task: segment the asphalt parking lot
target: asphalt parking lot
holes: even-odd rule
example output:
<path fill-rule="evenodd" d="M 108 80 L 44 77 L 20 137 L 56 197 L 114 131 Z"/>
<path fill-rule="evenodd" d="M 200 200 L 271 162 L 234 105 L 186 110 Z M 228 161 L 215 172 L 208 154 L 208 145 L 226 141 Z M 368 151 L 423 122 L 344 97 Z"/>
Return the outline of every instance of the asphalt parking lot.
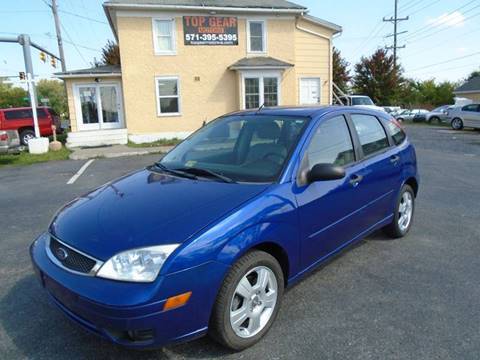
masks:
<path fill-rule="evenodd" d="M 478 359 L 480 355 L 480 185 L 480 132 L 470 131 L 455 132 L 443 127 L 411 126 L 407 129 L 412 142 L 416 145 L 422 182 L 420 188 L 413 228 L 407 238 L 391 241 L 380 233 L 374 234 L 318 270 L 287 292 L 278 318 L 268 335 L 257 345 L 239 354 L 230 353 L 206 338 L 153 351 L 134 352 L 123 349 L 87 333 L 68 320 L 51 305 L 34 277 L 28 254 L 28 247 L 34 237 L 45 230 L 56 209 L 69 200 L 112 179 L 151 163 L 159 156 L 153 155 L 138 157 L 95 160 L 71 186 L 66 183 L 86 161 L 63 161 L 20 167 L 3 167 L 0 172 L 0 359 L 32 358 L 37 359 L 186 359 L 227 358 L 238 359 Z"/>

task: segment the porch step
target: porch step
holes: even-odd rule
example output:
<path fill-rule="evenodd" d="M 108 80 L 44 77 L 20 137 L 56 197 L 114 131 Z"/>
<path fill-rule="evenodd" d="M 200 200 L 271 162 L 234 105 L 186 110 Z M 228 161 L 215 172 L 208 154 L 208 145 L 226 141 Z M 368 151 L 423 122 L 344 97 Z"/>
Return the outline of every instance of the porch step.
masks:
<path fill-rule="evenodd" d="M 106 145 L 127 144 L 128 140 L 128 133 L 127 129 L 112 129 L 108 130 L 98 130 L 86 131 L 72 132 L 68 133 L 66 146 L 67 148 L 84 147 L 90 147 Z"/>

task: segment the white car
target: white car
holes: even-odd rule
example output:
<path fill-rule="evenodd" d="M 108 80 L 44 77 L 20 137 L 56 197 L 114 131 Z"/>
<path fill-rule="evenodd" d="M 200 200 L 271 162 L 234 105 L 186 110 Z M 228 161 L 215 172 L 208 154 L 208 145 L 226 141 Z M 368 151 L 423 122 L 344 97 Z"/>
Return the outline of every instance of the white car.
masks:
<path fill-rule="evenodd" d="M 376 106 L 369 96 L 361 95 L 347 95 L 349 96 L 344 96 L 340 97 L 344 105 L 348 105 L 361 107 L 385 112 L 385 108 L 378 106 Z"/>

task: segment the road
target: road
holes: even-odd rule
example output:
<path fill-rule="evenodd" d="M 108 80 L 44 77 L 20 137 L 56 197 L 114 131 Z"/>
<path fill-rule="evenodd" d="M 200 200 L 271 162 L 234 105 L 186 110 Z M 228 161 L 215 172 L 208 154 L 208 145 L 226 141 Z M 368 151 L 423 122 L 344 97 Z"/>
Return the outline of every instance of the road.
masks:
<path fill-rule="evenodd" d="M 59 311 L 51 306 L 33 275 L 28 254 L 28 246 L 36 235 L 45 230 L 56 209 L 69 200 L 110 180 L 153 162 L 157 156 L 150 156 L 95 160 L 71 186 L 66 183 L 85 162 L 81 161 L 63 161 L 20 167 L 5 167 L 0 169 L 0 359 L 31 359 L 205 359 L 209 358 L 246 359 L 478 359 L 480 352 L 480 255 L 480 186 L 480 132 L 468 131 L 454 132 L 447 129 L 422 126 L 409 126 L 408 133 L 417 150 L 422 182 L 420 188 L 413 228 L 405 239 L 389 240 L 380 233 L 374 234 L 334 259 L 287 292 L 278 318 L 268 335 L 257 345 L 239 354 L 230 353 L 207 338 L 154 351 L 135 352 L 118 347 L 87 333 L 67 320 Z"/>

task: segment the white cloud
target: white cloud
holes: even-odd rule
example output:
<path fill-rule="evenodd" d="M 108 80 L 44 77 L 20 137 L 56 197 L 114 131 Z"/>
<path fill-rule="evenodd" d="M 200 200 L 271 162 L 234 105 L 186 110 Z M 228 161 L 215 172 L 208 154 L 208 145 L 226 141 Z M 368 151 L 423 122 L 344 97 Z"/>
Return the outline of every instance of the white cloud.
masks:
<path fill-rule="evenodd" d="M 445 13 L 435 18 L 431 18 L 427 20 L 427 23 L 432 25 L 435 26 L 456 27 L 460 27 L 464 25 L 465 19 L 464 15 L 460 12 L 456 11 L 452 13 Z"/>

